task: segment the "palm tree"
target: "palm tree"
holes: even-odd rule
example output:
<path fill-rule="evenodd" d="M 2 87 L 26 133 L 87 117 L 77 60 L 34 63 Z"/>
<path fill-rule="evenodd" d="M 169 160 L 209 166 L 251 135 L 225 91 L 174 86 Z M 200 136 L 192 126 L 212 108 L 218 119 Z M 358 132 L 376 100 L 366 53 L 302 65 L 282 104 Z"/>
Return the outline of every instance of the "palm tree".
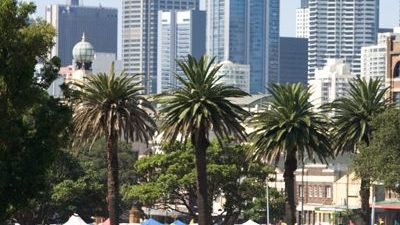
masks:
<path fill-rule="evenodd" d="M 241 123 L 249 113 L 233 103 L 227 98 L 248 96 L 247 93 L 237 88 L 219 83 L 220 77 L 217 76 L 217 72 L 221 67 L 221 65 L 214 66 L 214 62 L 215 58 L 210 60 L 207 56 L 203 56 L 198 60 L 189 54 L 186 59 L 177 62 L 183 73 L 182 75 L 176 75 L 176 79 L 180 82 L 182 86 L 171 93 L 162 94 L 157 97 L 160 103 L 164 105 L 160 112 L 163 119 L 161 130 L 163 131 L 163 138 L 169 142 L 174 141 L 180 136 L 184 140 L 190 139 L 195 149 L 195 159 L 197 179 L 197 198 L 199 219 L 198 219 L 199 225 L 212 225 L 210 208 L 207 190 L 206 151 L 210 143 L 210 131 L 212 131 L 221 144 L 222 139 L 233 136 L 238 141 L 244 140 L 246 136 L 245 131 Z"/>
<path fill-rule="evenodd" d="M 303 160 L 306 154 L 309 160 L 313 160 L 318 159 L 324 162 L 326 158 L 332 156 L 331 146 L 328 135 L 328 119 L 322 114 L 313 110 L 313 105 L 309 102 L 310 95 L 309 88 L 302 84 L 299 83 L 295 84 L 269 84 L 268 91 L 272 96 L 271 100 L 263 112 L 256 114 L 250 121 L 250 125 L 255 129 L 250 135 L 253 147 L 250 153 L 252 157 L 262 158 L 271 162 L 278 163 L 282 155 L 284 159 L 285 204 L 286 219 L 287 224 L 292 225 L 296 222 L 295 210 L 294 172 L 296 171 L 299 157 Z"/>
<path fill-rule="evenodd" d="M 156 125 L 149 113 L 154 111 L 152 105 L 139 93 L 144 89 L 140 86 L 136 76 L 128 76 L 123 73 L 116 76 L 113 65 L 110 74 L 102 73 L 85 77 L 83 81 L 74 83 L 76 91 L 76 96 L 72 98 L 74 132 L 79 141 L 94 141 L 100 137 L 104 137 L 107 144 L 106 148 L 107 152 L 107 182 L 108 192 L 107 196 L 110 224 L 115 225 L 119 224 L 119 198 L 118 157 L 118 140 L 123 139 L 127 141 L 138 141 L 147 143 L 152 137 L 156 130 Z"/>
<path fill-rule="evenodd" d="M 350 152 L 354 153 L 358 150 L 356 146 L 361 143 L 369 145 L 372 132 L 371 121 L 373 117 L 387 109 L 388 103 L 384 98 L 386 90 L 381 88 L 383 83 L 378 79 L 372 79 L 368 80 L 357 78 L 350 82 L 350 88 L 348 93 L 348 97 L 339 98 L 331 104 L 334 114 L 333 118 L 334 122 L 334 131 L 335 149 L 337 153 Z M 361 214 L 362 220 L 365 225 L 369 224 L 370 214 L 369 203 L 371 180 L 369 177 L 361 177 L 361 185 L 360 189 L 361 203 Z"/>

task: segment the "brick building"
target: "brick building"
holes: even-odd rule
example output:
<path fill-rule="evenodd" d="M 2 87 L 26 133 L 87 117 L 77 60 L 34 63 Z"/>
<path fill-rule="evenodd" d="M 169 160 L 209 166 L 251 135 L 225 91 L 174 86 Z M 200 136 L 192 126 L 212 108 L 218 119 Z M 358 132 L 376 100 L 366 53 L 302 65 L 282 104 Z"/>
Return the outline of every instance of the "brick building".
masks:
<path fill-rule="evenodd" d="M 393 34 L 387 38 L 387 60 L 386 87 L 388 87 L 387 97 L 389 97 L 393 102 L 400 103 L 400 34 Z"/>

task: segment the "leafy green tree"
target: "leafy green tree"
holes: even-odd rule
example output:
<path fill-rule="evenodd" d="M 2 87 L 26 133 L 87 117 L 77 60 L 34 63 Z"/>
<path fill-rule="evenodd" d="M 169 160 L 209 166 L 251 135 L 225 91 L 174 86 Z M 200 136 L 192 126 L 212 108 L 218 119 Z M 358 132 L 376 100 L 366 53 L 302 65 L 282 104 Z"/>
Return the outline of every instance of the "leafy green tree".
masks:
<path fill-rule="evenodd" d="M 88 76 L 81 82 L 75 83 L 76 90 L 75 97 L 71 98 L 73 105 L 73 120 L 76 137 L 83 142 L 95 140 L 102 136 L 106 141 L 107 162 L 108 192 L 107 196 L 110 224 L 115 225 L 119 223 L 119 206 L 120 201 L 119 192 L 119 175 L 118 152 L 118 140 L 123 138 L 125 140 L 145 142 L 146 143 L 152 138 L 157 126 L 149 114 L 154 111 L 150 102 L 140 94 L 143 89 L 140 84 L 136 76 L 129 76 L 124 73 L 116 76 L 113 65 L 110 74 L 106 74 L 102 73 L 94 75 Z"/>
<path fill-rule="evenodd" d="M 356 173 L 360 177 L 370 177 L 372 181 L 377 180 L 383 183 L 387 189 L 393 190 L 400 194 L 400 146 L 398 143 L 398 135 L 400 132 L 400 110 L 397 108 L 391 108 L 373 118 L 371 123 L 374 130 L 371 137 L 370 143 L 368 146 L 363 143 L 360 147 L 361 151 L 356 155 L 354 157 L 352 166 Z"/>
<path fill-rule="evenodd" d="M 66 221 L 72 213 L 76 212 L 86 221 L 91 221 L 91 216 L 107 216 L 106 198 L 107 186 L 106 155 L 104 149 L 105 141 L 101 139 L 94 144 L 90 150 L 88 145 L 80 148 L 78 154 L 72 154 L 71 151 L 60 151 L 57 155 L 55 160 L 51 166 L 47 171 L 45 181 L 42 185 L 42 189 L 39 194 L 33 199 L 23 208 L 12 215 L 21 225 L 27 225 L 61 223 Z M 133 152 L 130 144 L 125 142 L 119 142 L 119 161 L 121 164 L 120 177 L 121 183 L 133 185 L 136 181 L 136 174 L 132 167 L 137 159 L 137 153 Z M 131 202 L 123 202 L 123 210 L 129 210 L 131 206 Z"/>
<path fill-rule="evenodd" d="M 373 79 L 368 80 L 357 78 L 350 82 L 350 89 L 348 93 L 348 97 L 343 97 L 336 100 L 331 104 L 334 113 L 333 120 L 334 122 L 333 131 L 335 143 L 335 148 L 338 153 L 349 152 L 355 153 L 363 151 L 363 149 L 357 147 L 361 144 L 369 145 L 371 140 L 371 136 L 373 132 L 372 119 L 386 109 L 388 104 L 384 97 L 386 89 L 381 89 L 381 80 Z M 367 225 L 370 219 L 369 199 L 370 195 L 371 177 L 367 174 L 361 174 L 361 180 L 360 194 L 361 198 L 361 212 L 362 224 Z"/>
<path fill-rule="evenodd" d="M 46 60 L 47 54 L 52 46 L 55 33 L 54 29 L 43 21 L 33 21 L 28 18 L 34 12 L 36 7 L 31 3 L 19 3 L 14 0 L 1 0 L 0 5 L 0 29 L 2 33 L 0 37 L 0 178 L 0 223 L 8 218 L 15 212 L 23 207 L 39 195 L 45 180 L 47 170 L 55 158 L 60 148 L 66 145 L 68 138 L 68 128 L 71 118 L 71 113 L 69 109 L 61 104 L 59 100 L 51 97 L 47 94 L 46 89 L 51 82 L 57 75 L 60 64 L 58 59 Z M 39 60 L 47 65 L 39 80 L 34 77 L 34 69 Z"/>
<path fill-rule="evenodd" d="M 164 147 L 165 154 L 158 154 L 143 158 L 138 161 L 135 166 L 140 177 L 139 184 L 125 188 L 125 198 L 130 199 L 136 199 L 144 205 L 151 206 L 156 204 L 168 208 L 175 210 L 175 205 L 184 205 L 186 210 L 180 212 L 186 214 L 190 217 L 195 217 L 197 212 L 193 204 L 196 197 L 194 194 L 196 189 L 196 184 L 194 150 L 192 146 L 178 143 L 174 143 L 173 145 Z M 208 195 L 211 202 L 221 195 L 225 200 L 221 213 L 225 215 L 222 224 L 234 224 L 241 213 L 254 207 L 254 211 L 261 210 L 257 205 L 253 203 L 253 199 L 261 199 L 265 197 L 265 180 L 269 174 L 274 173 L 273 169 L 258 160 L 254 161 L 247 161 L 246 158 L 247 151 L 245 147 L 240 145 L 225 144 L 222 149 L 218 143 L 214 142 L 207 150 L 207 155 L 208 191 Z"/>
<path fill-rule="evenodd" d="M 285 201 L 284 197 L 280 192 L 275 189 L 270 187 L 269 190 L 269 199 L 270 219 L 272 224 L 277 223 L 280 219 L 284 217 L 285 213 Z M 251 202 L 249 207 L 244 211 L 244 218 L 251 219 L 260 223 L 267 221 L 266 217 L 267 213 L 267 202 L 266 198 L 258 198 L 254 200 L 256 201 Z"/>
<path fill-rule="evenodd" d="M 176 74 L 176 79 L 183 85 L 171 93 L 166 93 L 161 95 L 157 98 L 163 106 L 161 110 L 163 139 L 170 142 L 176 141 L 180 137 L 186 141 L 189 137 L 194 147 L 197 191 L 198 219 L 199 225 L 207 225 L 211 224 L 211 220 L 210 205 L 208 199 L 208 195 L 206 155 L 206 151 L 210 143 L 209 137 L 212 130 L 218 141 L 233 136 L 238 141 L 244 140 L 246 136 L 244 128 L 241 123 L 249 114 L 239 106 L 232 103 L 228 98 L 248 96 L 248 94 L 237 88 L 219 83 L 220 77 L 216 75 L 221 65 L 214 66 L 214 59 L 210 60 L 207 56 L 203 56 L 198 60 L 194 57 L 188 54 L 188 58 L 177 62 L 183 73 L 183 75 Z"/>
<path fill-rule="evenodd" d="M 250 154 L 257 158 L 263 158 L 270 161 L 278 162 L 282 155 L 285 161 L 284 166 L 285 198 L 285 203 L 286 221 L 289 225 L 293 225 L 296 221 L 296 217 L 294 183 L 294 173 L 297 168 L 298 156 L 304 159 L 306 154 L 309 160 L 319 159 L 321 161 L 325 161 L 327 157 L 332 156 L 331 145 L 328 135 L 328 122 L 325 116 L 320 113 L 313 110 L 313 106 L 309 100 L 310 96 L 309 88 L 302 84 L 298 83 L 296 84 L 269 84 L 268 91 L 272 96 L 271 100 L 263 112 L 257 114 L 251 119 L 250 123 L 255 129 L 250 136 L 253 144 L 253 148 Z"/>

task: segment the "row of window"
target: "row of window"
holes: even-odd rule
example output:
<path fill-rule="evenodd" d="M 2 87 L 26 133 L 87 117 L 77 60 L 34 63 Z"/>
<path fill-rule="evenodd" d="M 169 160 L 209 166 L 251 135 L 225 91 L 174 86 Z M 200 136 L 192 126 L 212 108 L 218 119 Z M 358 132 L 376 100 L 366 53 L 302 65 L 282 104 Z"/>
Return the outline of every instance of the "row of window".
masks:
<path fill-rule="evenodd" d="M 326 186 L 320 185 L 308 185 L 307 190 L 308 188 L 308 197 L 315 198 L 332 198 L 332 190 L 331 186 L 327 185 Z M 303 195 L 303 189 L 302 185 L 299 185 L 298 188 L 297 193 L 299 197 L 302 197 Z"/>

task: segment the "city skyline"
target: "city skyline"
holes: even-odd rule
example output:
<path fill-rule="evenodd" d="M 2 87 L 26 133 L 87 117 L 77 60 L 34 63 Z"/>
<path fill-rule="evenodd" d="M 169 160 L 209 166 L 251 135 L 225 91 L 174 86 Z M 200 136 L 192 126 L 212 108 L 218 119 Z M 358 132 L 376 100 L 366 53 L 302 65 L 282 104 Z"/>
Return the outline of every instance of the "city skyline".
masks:
<path fill-rule="evenodd" d="M 300 0 L 281 0 L 280 9 L 280 35 L 286 37 L 295 37 L 296 33 L 296 9 L 300 7 Z M 400 4 L 398 0 L 380 0 L 380 27 L 391 28 L 395 26 L 399 26 L 399 12 Z M 99 6 L 99 4 L 105 7 L 113 7 L 118 8 L 118 11 L 121 12 L 122 6 L 122 0 L 83 0 L 84 5 L 89 6 Z M 44 18 L 45 10 L 45 5 L 50 4 L 65 4 L 67 0 L 30 0 L 38 5 L 37 11 L 37 15 Z M 119 18 L 119 25 L 118 29 L 120 33 L 121 24 L 121 20 Z M 200 0 L 201 6 L 204 10 L 204 4 L 201 3 L 206 0 Z"/>

